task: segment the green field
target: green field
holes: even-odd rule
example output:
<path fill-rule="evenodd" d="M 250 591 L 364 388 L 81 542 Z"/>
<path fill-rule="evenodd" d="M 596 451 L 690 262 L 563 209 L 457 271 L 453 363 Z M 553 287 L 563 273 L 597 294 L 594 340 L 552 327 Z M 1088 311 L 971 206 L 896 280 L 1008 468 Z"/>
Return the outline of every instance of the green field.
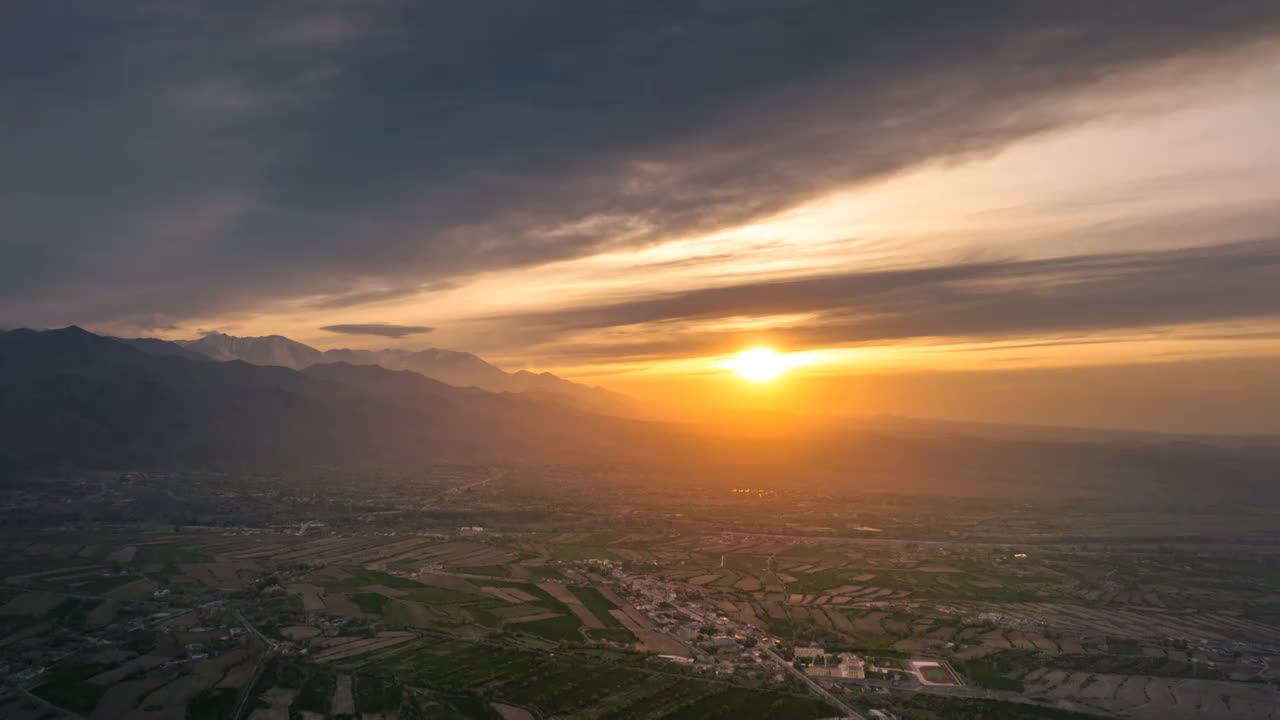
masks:
<path fill-rule="evenodd" d="M 362 612 L 374 615 L 381 615 L 389 604 L 395 602 L 389 597 L 376 593 L 355 593 L 348 596 L 350 600 L 358 606 Z"/>
<path fill-rule="evenodd" d="M 618 609 L 616 605 L 609 601 L 600 591 L 593 587 L 569 586 L 574 595 L 580 599 L 585 607 L 594 615 L 608 628 L 623 628 L 622 624 L 610 614 L 610 611 Z"/>
<path fill-rule="evenodd" d="M 558 652 L 554 654 L 450 639 L 443 639 L 401 652 L 390 652 L 378 658 L 355 659 L 347 665 L 364 675 L 374 675 L 443 693 L 482 692 L 492 700 L 528 708 L 543 717 L 569 715 L 590 710 L 593 717 L 650 719 L 718 717 L 747 720 L 775 718 L 813 719 L 834 716 L 835 710 L 809 697 L 751 689 L 672 674 L 647 671 L 643 654 L 616 652 L 607 663 L 588 653 Z"/>
<path fill-rule="evenodd" d="M 198 546 L 198 540 L 176 539 L 172 542 L 138 545 L 137 550 L 130 564 L 139 566 L 150 563 L 158 563 L 164 565 L 175 565 L 181 563 L 200 563 L 213 562 L 215 558 L 210 554 Z"/>
<path fill-rule="evenodd" d="M 517 632 L 523 632 L 556 642 L 567 642 L 582 641 L 583 637 L 580 631 L 581 623 L 574 615 L 564 615 L 564 616 L 520 624 L 512 626 Z"/>
<path fill-rule="evenodd" d="M 498 629 L 502 627 L 502 620 L 487 608 L 481 607 L 467 607 L 467 614 L 480 626 L 491 629 Z"/>
<path fill-rule="evenodd" d="M 346 576 L 339 578 L 324 574 L 318 574 L 311 577 L 313 581 L 330 591 L 343 591 L 352 592 L 359 591 L 367 586 L 378 585 L 397 589 L 414 590 L 426 588 L 423 584 L 414 580 L 357 566 L 342 566 L 341 569 Z"/>
<path fill-rule="evenodd" d="M 187 712 L 187 720 L 229 720 L 236 706 L 239 693 L 235 688 L 215 688 L 202 691 L 193 698 L 188 705 Z"/>
<path fill-rule="evenodd" d="M 1025 689 L 1021 678 L 1041 664 L 1038 655 L 1035 651 L 1021 650 L 1011 650 L 956 663 L 959 672 L 981 688 L 1021 692 Z"/>
<path fill-rule="evenodd" d="M 110 668 L 109 665 L 64 664 L 46 673 L 42 683 L 32 693 L 53 704 L 77 713 L 88 713 L 93 709 L 106 690 L 104 686 L 88 683 L 87 679 Z"/>
<path fill-rule="evenodd" d="M 472 593 L 434 587 L 420 587 L 408 591 L 403 599 L 430 605 L 458 604 L 493 599 L 478 592 Z"/>
<path fill-rule="evenodd" d="M 403 694 L 401 686 L 392 680 L 375 676 L 363 675 L 356 675 L 353 679 L 353 692 L 358 713 L 385 713 L 397 711 L 401 706 Z"/>
<path fill-rule="evenodd" d="M 291 714 L 302 711 L 306 711 L 327 714 L 335 688 L 335 678 L 327 672 L 308 666 L 308 671 L 303 680 L 299 692 L 290 708 Z"/>

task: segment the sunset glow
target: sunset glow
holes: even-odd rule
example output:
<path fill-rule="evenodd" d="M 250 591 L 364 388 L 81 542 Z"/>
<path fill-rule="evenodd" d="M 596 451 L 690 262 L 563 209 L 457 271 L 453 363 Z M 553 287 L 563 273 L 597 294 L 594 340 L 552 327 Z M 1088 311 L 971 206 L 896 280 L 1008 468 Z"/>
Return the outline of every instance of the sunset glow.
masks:
<path fill-rule="evenodd" d="M 789 367 L 788 359 L 769 348 L 755 348 L 741 353 L 728 363 L 729 367 L 735 371 L 742 378 L 757 382 L 763 382 L 775 379 L 782 375 Z"/>
<path fill-rule="evenodd" d="M 526 86 L 540 91 L 509 106 L 506 64 L 477 52 L 466 78 L 407 81 L 381 64 L 403 51 L 394 68 L 457 65 L 451 22 L 414 21 L 434 12 L 394 4 L 309 16 L 212 12 L 201 20 L 261 31 L 234 54 L 219 46 L 237 32 L 212 33 L 191 66 L 171 76 L 125 50 L 148 43 L 123 10 L 109 49 L 67 34 L 69 57 L 104 53 L 106 79 L 58 75 L 15 107 L 66 97 L 14 131 L 13 191 L 4 214 L 6 237 L 26 238 L 0 261 L 0 320 L 15 326 L 79 325 L 112 336 L 194 340 L 211 330 L 238 337 L 283 336 L 320 350 L 465 351 L 507 370 L 540 373 L 705 410 L 724 397 L 803 412 L 901 413 L 902 393 L 840 390 L 890 373 L 942 385 L 965 401 L 922 395 L 910 413 L 1001 421 L 1115 422 L 1107 402 L 1147 410 L 1127 427 L 1280 432 L 1280 420 L 1264 410 L 1209 421 L 1199 397 L 1246 383 L 1226 364 L 1280 357 L 1280 295 L 1273 291 L 1280 248 L 1280 150 L 1272 126 L 1280 108 L 1280 47 L 1263 21 L 1186 22 L 1170 11 L 1045 12 L 1030 37 L 1017 19 L 978 21 L 951 4 L 881 16 L 855 2 L 808 14 L 783 3 L 764 13 L 734 6 L 641 13 L 634 25 L 603 24 L 612 39 L 530 59 Z M 1177 381 L 1160 389 L 1162 401 L 1194 412 L 1157 411 L 1147 397 L 1092 397 L 1088 377 L 1106 368 L 1124 376 L 1154 362 L 1215 386 Z M 983 373 L 995 388 L 1031 373 L 1070 374 L 1073 380 L 1038 384 L 1048 396 L 978 394 L 959 373 Z M 141 3 L 138 12 L 174 45 L 193 18 Z M 726 80 L 706 58 L 734 57 L 768 37 L 780 43 Z M 610 51 L 638 52 L 661 37 L 670 75 Z M 956 42 L 904 66 L 901 48 L 933 43 L 932 22 Z M 110 109 L 91 104 L 80 89 L 99 80 L 119 85 Z M 57 31 L 57 18 L 32 14 L 26 38 Z M 547 11 L 547 29 L 601 21 Z M 1060 44 L 1075 36 L 1113 50 L 1083 55 Z M 163 130 L 140 137 L 132 118 L 166 118 Z M 1249 385 L 1280 388 L 1274 370 L 1258 370 Z M 901 42 L 876 24 L 901 22 Z"/>

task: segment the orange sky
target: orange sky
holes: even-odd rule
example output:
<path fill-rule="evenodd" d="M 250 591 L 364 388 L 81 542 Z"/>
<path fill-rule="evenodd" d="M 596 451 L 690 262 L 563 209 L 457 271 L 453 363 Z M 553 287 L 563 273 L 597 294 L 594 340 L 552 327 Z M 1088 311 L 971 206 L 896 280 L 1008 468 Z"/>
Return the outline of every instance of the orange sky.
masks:
<path fill-rule="evenodd" d="M 455 11 L 430 3 L 351 3 L 329 8 L 127 2 L 14 13 L 13 121 L 0 201 L 0 326 L 79 326 L 107 334 L 188 339 L 210 330 L 241 336 L 283 335 L 316 347 L 468 350 L 506 369 L 548 371 L 703 414 L 742 409 L 813 414 L 891 413 L 1036 422 L 1279 433 L 1280 337 L 1280 50 L 1276 12 L 1266 2 L 1188 2 L 1156 5 L 1019 3 L 638 4 L 623 14 L 556 7 Z M 752 384 L 734 375 L 731 358 L 755 346 L 780 352 L 789 368 L 777 380 Z M 1236 413 L 1216 409 L 1220 397 L 1235 397 Z"/>
<path fill-rule="evenodd" d="M 793 340 L 788 329 L 815 319 L 811 311 L 666 319 L 541 334 L 520 324 L 523 315 L 560 313 L 696 289 L 851 272 L 911 269 L 986 259 L 1031 260 L 1098 253 L 1157 251 L 1257 236 L 1273 229 L 1280 216 L 1280 152 L 1272 122 L 1280 113 L 1280 68 L 1273 53 L 1253 53 L 1175 77 L 1168 70 L 1071 98 L 1080 121 L 993 152 L 921 167 L 871 184 L 831 189 L 803 204 L 746 225 L 527 268 L 459 277 L 453 287 L 335 310 L 314 311 L 315 297 L 299 297 L 245 313 L 191 319 L 166 334 L 186 338 L 207 327 L 242 335 L 283 334 L 319 347 L 441 346 L 473 350 L 509 369 L 529 367 L 648 396 L 669 385 L 692 389 L 682 395 L 721 406 L 803 407 L 806 412 L 823 412 L 822 403 L 784 388 L 745 387 L 724 368 L 725 358 L 749 346 L 766 345 L 793 356 L 792 386 L 804 378 L 1077 368 L 1280 355 L 1280 318 L 1264 317 L 1064 331 L 1051 329 L 968 336 L 909 336 L 882 342 L 807 344 Z M 337 335 L 316 329 L 322 324 L 369 322 L 434 325 L 436 332 L 403 340 Z M 942 402 L 916 404 L 931 414 L 973 414 L 972 397 L 958 413 Z M 889 399 L 871 400 L 864 391 L 860 411 L 892 411 Z M 375 280 L 352 291 L 377 291 Z M 655 340 L 671 346 L 652 353 Z"/>

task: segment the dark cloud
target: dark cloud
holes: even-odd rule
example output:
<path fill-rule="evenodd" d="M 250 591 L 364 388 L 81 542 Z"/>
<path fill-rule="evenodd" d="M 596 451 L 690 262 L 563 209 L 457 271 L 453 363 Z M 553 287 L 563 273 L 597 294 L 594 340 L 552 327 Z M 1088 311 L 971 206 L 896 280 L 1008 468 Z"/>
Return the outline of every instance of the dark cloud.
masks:
<path fill-rule="evenodd" d="M 570 338 L 580 331 L 646 326 L 663 328 L 662 339 L 556 348 L 563 356 L 636 358 L 722 351 L 763 335 L 799 347 L 846 345 L 916 338 L 995 339 L 1033 335 L 1059 335 L 1141 330 L 1176 325 L 1280 317 L 1280 240 L 1270 239 L 1174 250 L 1085 255 L 1045 259 L 972 262 L 899 270 L 848 273 L 710 288 L 609 305 L 491 319 L 496 325 L 518 329 L 533 337 Z M 726 318 L 802 314 L 813 317 L 802 324 L 761 331 L 717 333 L 697 324 Z"/>
<path fill-rule="evenodd" d="M 387 287 L 574 256 L 605 247 L 718 228 L 788 206 L 829 188 L 933 161 L 991 152 L 1021 138 L 1082 119 L 1065 100 L 1125 71 L 1189 55 L 1237 48 L 1277 32 L 1280 16 L 1268 0 L 1176 0 L 1120 3 L 835 1 L 607 3 L 413 2 L 301 2 L 231 3 L 67 1 L 7 4 L 0 12 L 0 154 L 0 313 L 31 323 L 102 322 L 164 310 L 172 318 L 248 307 L 277 298 L 361 296 L 353 287 Z"/>
<path fill-rule="evenodd" d="M 417 334 L 432 332 L 434 328 L 427 326 L 418 326 L 372 323 L 366 324 L 340 324 L 325 326 L 320 329 L 335 333 L 365 335 L 371 335 L 394 338 L 401 338 Z"/>

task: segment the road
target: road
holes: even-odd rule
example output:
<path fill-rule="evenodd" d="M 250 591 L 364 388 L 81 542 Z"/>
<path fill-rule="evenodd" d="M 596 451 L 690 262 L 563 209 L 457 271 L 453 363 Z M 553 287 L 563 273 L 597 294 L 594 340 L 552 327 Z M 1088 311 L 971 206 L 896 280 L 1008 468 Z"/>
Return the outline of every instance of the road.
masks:
<path fill-rule="evenodd" d="M 799 670 L 779 656 L 770 649 L 762 645 L 763 653 L 797 677 L 823 699 L 841 710 L 849 720 L 867 720 L 867 718 L 828 691 L 806 674 Z"/>
<path fill-rule="evenodd" d="M 268 653 L 274 653 L 277 648 L 277 642 L 261 633 L 256 627 L 245 618 L 239 610 L 234 610 L 234 616 L 244 627 L 261 641 L 268 651 Z"/>
<path fill-rule="evenodd" d="M 266 637 L 244 617 L 240 611 L 236 610 L 233 615 L 250 633 L 263 643 L 263 654 L 259 657 L 253 674 L 249 682 L 241 688 L 235 709 L 230 716 L 233 720 L 240 720 L 251 708 L 254 691 L 258 684 L 260 678 L 275 650 L 275 642 Z"/>
<path fill-rule="evenodd" d="M 267 665 L 268 655 L 264 655 L 258 660 L 253 674 L 248 683 L 241 688 L 235 709 L 229 717 L 233 720 L 239 720 L 247 715 L 252 705 L 251 701 L 255 696 L 254 690 L 256 689 L 261 676 Z"/>

